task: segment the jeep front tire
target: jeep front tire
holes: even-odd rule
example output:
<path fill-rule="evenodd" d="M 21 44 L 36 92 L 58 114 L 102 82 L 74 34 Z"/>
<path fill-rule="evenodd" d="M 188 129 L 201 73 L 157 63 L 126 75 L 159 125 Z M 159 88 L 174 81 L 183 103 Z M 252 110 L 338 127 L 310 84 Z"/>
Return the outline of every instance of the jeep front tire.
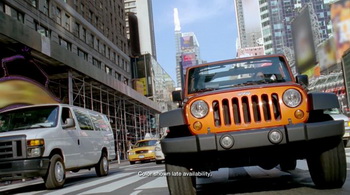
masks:
<path fill-rule="evenodd" d="M 347 166 L 344 147 L 343 142 L 339 140 L 339 143 L 334 147 L 322 153 L 311 154 L 307 159 L 307 161 L 311 177 L 317 188 L 322 188 L 329 189 L 334 188 L 338 188 L 342 187 L 346 179 L 347 170 Z"/>
<path fill-rule="evenodd" d="M 183 177 L 184 173 L 188 173 L 190 172 L 188 168 L 182 166 L 170 164 L 166 163 L 165 165 L 167 176 L 167 178 L 168 188 L 171 195 L 181 195 L 183 194 L 192 195 L 196 194 L 195 181 L 195 177 L 193 178 L 189 176 L 184 176 Z M 181 176 L 177 175 L 181 173 Z"/>

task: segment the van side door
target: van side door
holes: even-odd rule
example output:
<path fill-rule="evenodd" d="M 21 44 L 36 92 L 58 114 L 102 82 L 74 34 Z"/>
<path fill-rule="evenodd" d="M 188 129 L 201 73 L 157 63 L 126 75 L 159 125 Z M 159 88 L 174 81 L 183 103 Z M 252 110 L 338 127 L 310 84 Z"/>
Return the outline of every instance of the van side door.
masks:
<path fill-rule="evenodd" d="M 94 127 L 91 119 L 89 114 L 87 110 L 78 108 L 73 108 L 73 111 L 77 119 L 78 125 L 80 129 L 80 141 L 81 157 L 79 166 L 83 166 L 92 165 L 98 163 L 99 160 L 101 156 L 101 146 L 102 144 L 100 138 L 99 140 L 98 132 L 94 130 Z"/>
<path fill-rule="evenodd" d="M 62 109 L 61 116 L 59 120 L 59 124 L 62 128 L 62 132 L 64 135 L 56 138 L 61 140 L 61 142 L 60 146 L 63 151 L 65 162 L 66 169 L 67 168 L 71 168 L 78 167 L 79 165 L 80 155 L 81 151 L 80 150 L 80 146 L 79 129 L 76 128 L 76 122 L 74 122 L 74 126 L 67 126 L 66 124 L 68 120 L 66 119 L 74 120 L 73 117 L 72 112 L 69 107 L 62 107 Z"/>

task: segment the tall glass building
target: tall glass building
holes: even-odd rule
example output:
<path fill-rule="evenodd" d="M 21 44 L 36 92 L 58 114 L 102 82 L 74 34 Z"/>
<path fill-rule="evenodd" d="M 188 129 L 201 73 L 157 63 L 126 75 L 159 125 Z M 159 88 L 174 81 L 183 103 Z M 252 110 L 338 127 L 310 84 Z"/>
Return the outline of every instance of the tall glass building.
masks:
<path fill-rule="evenodd" d="M 291 21 L 297 15 L 299 10 L 307 3 L 311 3 L 314 13 L 317 18 L 319 29 L 317 29 L 320 36 L 320 41 L 328 38 L 329 31 L 327 27 L 330 21 L 330 7 L 328 1 L 318 0 L 259 0 L 260 13 L 263 39 L 265 54 L 284 53 L 286 48 L 293 48 Z"/>

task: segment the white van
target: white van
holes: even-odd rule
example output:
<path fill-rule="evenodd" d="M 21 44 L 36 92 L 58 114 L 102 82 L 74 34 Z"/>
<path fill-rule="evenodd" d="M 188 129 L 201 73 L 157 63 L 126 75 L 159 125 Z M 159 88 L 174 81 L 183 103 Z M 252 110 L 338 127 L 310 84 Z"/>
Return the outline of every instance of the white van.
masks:
<path fill-rule="evenodd" d="M 74 106 L 62 104 L 46 104 L 42 105 L 37 105 L 21 107 L 0 112 L 0 181 L 4 181 L 35 177 L 43 177 L 46 188 L 50 189 L 62 187 L 65 181 L 65 171 L 78 171 L 84 168 L 90 168 L 94 167 L 98 176 L 104 176 L 108 174 L 109 168 L 109 161 L 116 158 L 115 149 L 114 138 L 111 126 L 106 116 L 100 113 Z"/>

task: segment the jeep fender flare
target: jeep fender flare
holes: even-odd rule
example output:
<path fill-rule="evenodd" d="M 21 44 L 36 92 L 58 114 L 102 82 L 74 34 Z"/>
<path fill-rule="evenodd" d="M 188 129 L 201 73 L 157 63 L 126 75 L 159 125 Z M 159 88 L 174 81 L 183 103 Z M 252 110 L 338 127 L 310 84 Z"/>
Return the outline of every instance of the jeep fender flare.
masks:
<path fill-rule="evenodd" d="M 324 110 L 334 108 L 340 108 L 339 102 L 337 96 L 333 93 L 324 93 L 314 92 L 308 94 L 308 99 L 310 107 L 309 106 L 310 111 L 315 110 Z"/>
<path fill-rule="evenodd" d="M 172 110 L 167 112 L 161 113 L 159 117 L 159 124 L 160 128 L 167 127 L 178 126 L 182 125 L 186 125 L 183 109 L 179 108 Z"/>

